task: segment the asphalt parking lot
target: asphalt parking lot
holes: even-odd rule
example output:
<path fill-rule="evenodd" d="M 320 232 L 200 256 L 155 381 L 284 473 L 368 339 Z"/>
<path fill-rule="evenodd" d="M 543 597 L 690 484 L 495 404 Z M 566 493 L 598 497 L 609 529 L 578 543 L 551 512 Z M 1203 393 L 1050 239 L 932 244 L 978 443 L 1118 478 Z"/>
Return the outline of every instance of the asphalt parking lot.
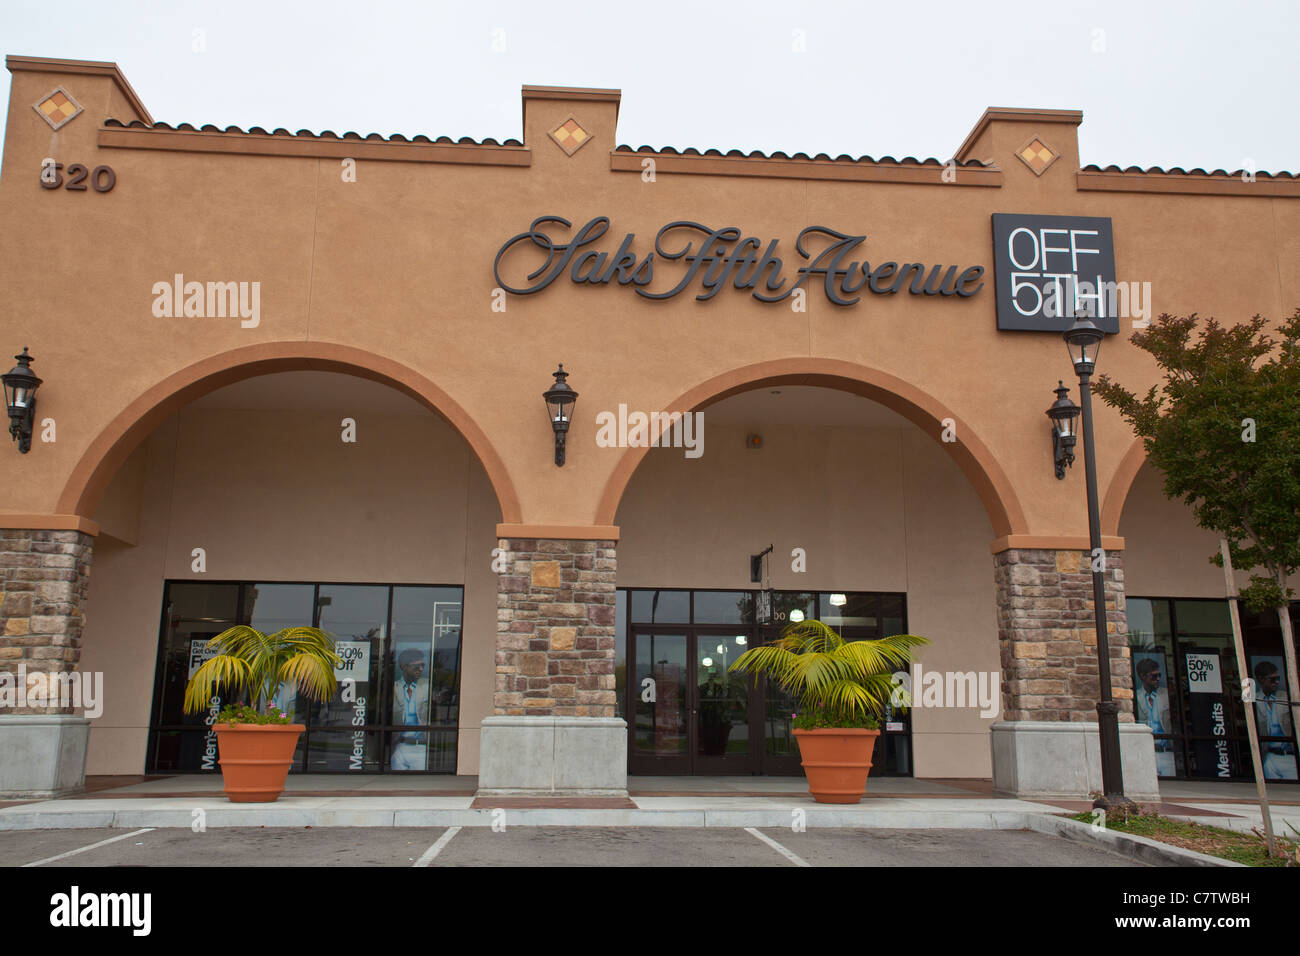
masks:
<path fill-rule="evenodd" d="M 132 831 L 113 829 L 0 831 L 0 867 L 297 866 L 437 866 L 588 866 L 603 867 L 690 866 L 934 867 L 1013 866 L 1067 867 L 1078 866 L 1138 867 L 1147 865 L 1101 848 L 1027 830 L 989 830 L 815 829 L 795 833 L 791 829 L 542 827 L 507 826 L 499 831 L 488 828 L 335 828 L 313 829 L 215 828 L 200 833 L 173 828 Z"/>

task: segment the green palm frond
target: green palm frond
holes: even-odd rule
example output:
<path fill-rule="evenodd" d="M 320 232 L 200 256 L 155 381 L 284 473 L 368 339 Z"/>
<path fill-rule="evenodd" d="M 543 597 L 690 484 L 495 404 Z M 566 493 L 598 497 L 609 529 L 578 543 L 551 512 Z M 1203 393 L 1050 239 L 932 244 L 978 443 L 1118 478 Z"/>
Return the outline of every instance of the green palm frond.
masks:
<path fill-rule="evenodd" d="M 798 699 L 800 708 L 823 710 L 850 717 L 866 714 L 880 717 L 891 702 L 906 706 L 911 705 L 910 697 L 899 691 L 890 675 L 907 666 L 913 649 L 929 643 L 926 638 L 908 634 L 893 635 L 876 640 L 845 641 L 824 623 L 814 620 L 789 625 L 773 643 L 745 651 L 729 668 L 737 672 L 762 674 Z"/>
<path fill-rule="evenodd" d="M 248 689 L 254 708 L 265 711 L 280 685 L 286 684 L 313 700 L 324 700 L 332 695 L 337 685 L 333 670 L 342 663 L 332 637 L 320 629 L 298 626 L 284 628 L 272 634 L 264 633 L 248 625 L 235 625 L 207 642 L 218 654 L 201 665 L 187 685 L 183 708 L 186 713 L 196 713 L 206 708 L 211 698 L 220 687 L 235 693 Z"/>

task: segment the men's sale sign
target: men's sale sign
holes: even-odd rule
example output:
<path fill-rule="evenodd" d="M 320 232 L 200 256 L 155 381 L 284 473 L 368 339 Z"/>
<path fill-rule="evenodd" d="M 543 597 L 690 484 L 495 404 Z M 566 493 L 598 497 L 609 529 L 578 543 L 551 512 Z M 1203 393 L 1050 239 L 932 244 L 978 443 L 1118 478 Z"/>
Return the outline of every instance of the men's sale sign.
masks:
<path fill-rule="evenodd" d="M 998 330 L 1064 331 L 1073 324 L 1076 313 L 1082 310 L 1103 332 L 1119 332 L 1112 227 L 1110 218 L 1005 214 L 993 214 L 994 260 Z"/>

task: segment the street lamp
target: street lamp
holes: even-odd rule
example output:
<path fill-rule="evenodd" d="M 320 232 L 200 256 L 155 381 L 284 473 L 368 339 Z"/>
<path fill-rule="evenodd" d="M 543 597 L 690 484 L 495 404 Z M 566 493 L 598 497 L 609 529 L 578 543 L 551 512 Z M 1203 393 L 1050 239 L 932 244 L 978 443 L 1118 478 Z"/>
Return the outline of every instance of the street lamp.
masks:
<path fill-rule="evenodd" d="M 1076 312 L 1074 324 L 1063 335 L 1080 383 L 1090 544 L 1090 552 L 1098 660 L 1100 698 L 1097 704 L 1102 772 L 1103 795 L 1094 802 L 1094 807 L 1110 809 L 1133 804 L 1124 794 L 1118 722 L 1118 706 L 1112 698 L 1110 655 L 1106 621 L 1104 587 L 1104 552 L 1101 547 L 1090 381 L 1104 334 L 1081 310 Z M 1058 460 L 1058 478 L 1061 467 Z"/>
<path fill-rule="evenodd" d="M 10 424 L 9 430 L 12 438 L 19 442 L 19 451 L 24 454 L 30 451 L 32 435 L 34 430 L 35 394 L 42 381 L 30 369 L 32 358 L 25 346 L 22 353 L 14 357 L 19 364 L 2 376 L 4 396 Z"/>
<path fill-rule="evenodd" d="M 565 462 L 565 443 L 566 435 L 572 420 L 572 416 L 578 393 L 566 383 L 567 375 L 561 363 L 553 375 L 556 383 L 543 394 L 554 434 L 555 442 L 554 463 L 558 466 L 563 466 Z"/>

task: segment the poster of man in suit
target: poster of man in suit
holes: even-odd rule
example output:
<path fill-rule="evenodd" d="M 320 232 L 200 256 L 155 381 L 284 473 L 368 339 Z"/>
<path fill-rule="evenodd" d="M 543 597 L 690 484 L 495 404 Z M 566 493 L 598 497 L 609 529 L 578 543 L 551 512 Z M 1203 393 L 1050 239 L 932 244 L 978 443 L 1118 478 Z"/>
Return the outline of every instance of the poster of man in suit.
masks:
<path fill-rule="evenodd" d="M 1262 766 L 1265 779 L 1297 780 L 1296 751 L 1293 738 L 1293 727 L 1288 690 L 1283 682 L 1281 656 L 1252 656 L 1250 660 L 1252 674 L 1254 678 L 1254 708 L 1260 743 Z"/>
<path fill-rule="evenodd" d="M 427 654 L 422 649 L 408 648 L 399 652 L 397 659 L 398 672 L 394 685 L 392 719 L 394 725 L 410 727 L 428 725 L 430 721 L 430 681 L 424 674 Z M 391 770 L 425 770 L 427 766 L 427 732 L 411 730 L 396 734 L 390 762 Z"/>
<path fill-rule="evenodd" d="M 1154 743 L 1157 774 L 1163 777 L 1176 775 L 1174 748 L 1171 740 L 1160 735 L 1173 734 L 1168 695 L 1163 666 L 1164 654 L 1162 647 L 1149 650 L 1133 651 L 1133 658 L 1136 677 L 1135 696 L 1137 720 L 1148 725 L 1155 737 Z"/>

